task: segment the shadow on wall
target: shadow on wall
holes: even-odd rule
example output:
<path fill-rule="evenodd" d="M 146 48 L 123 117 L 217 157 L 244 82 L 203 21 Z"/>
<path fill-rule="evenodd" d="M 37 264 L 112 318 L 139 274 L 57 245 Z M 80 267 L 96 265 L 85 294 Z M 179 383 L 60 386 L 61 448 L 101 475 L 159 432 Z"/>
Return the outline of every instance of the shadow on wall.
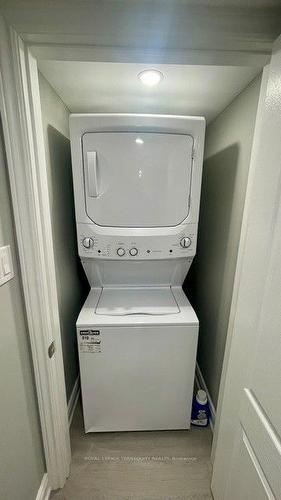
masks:
<path fill-rule="evenodd" d="M 187 294 L 198 316 L 200 322 L 198 352 L 197 359 L 213 401 L 216 407 L 222 367 L 232 294 L 234 276 L 236 265 L 237 251 L 234 259 L 228 259 L 228 248 L 233 244 L 238 246 L 238 242 L 230 242 L 230 232 L 239 150 L 238 145 L 234 144 L 204 161 L 198 235 L 198 242 L 197 253 L 184 285 Z"/>
<path fill-rule="evenodd" d="M 54 246 L 56 274 L 63 353 L 67 396 L 68 400 L 78 374 L 77 348 L 76 341 L 76 320 L 90 288 L 78 256 L 77 247 L 73 188 L 71 164 L 70 141 L 53 127 L 48 125 L 48 139 L 50 162 L 49 182 L 50 200 Z"/>

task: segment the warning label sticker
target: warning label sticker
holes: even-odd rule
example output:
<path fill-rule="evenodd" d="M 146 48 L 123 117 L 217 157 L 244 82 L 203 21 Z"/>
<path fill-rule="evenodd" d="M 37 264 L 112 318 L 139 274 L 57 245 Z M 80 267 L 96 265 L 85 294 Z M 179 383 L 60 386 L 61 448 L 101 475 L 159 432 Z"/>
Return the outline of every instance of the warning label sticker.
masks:
<path fill-rule="evenodd" d="M 79 333 L 79 349 L 81 353 L 98 353 L 102 352 L 101 349 L 101 343 L 100 330 L 81 330 Z"/>

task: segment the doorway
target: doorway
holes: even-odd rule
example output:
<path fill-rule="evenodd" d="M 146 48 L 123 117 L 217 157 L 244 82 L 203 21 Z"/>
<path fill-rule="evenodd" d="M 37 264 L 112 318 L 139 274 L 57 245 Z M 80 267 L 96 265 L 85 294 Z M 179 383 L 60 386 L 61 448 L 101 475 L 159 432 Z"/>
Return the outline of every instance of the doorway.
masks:
<path fill-rule="evenodd" d="M 200 373 L 198 370 L 198 374 L 200 381 L 201 379 L 201 384 L 203 379 L 204 381 L 204 377 L 201 377 L 200 379 L 200 375 L 199 377 Z M 258 72 L 262 69 L 260 67 Z M 29 84 L 30 86 L 30 82 L 28 82 Z M 250 81 L 250 80 L 249 79 L 249 81 Z M 34 82 L 33 81 L 33 83 L 34 83 Z M 34 89 L 33 88 L 33 90 L 34 90 Z M 241 88 L 241 90 L 242 90 L 242 89 Z M 38 102 L 37 103 L 38 105 Z M 223 111 L 223 110 L 222 109 L 222 111 Z M 40 127 L 39 126 L 39 128 L 40 128 Z M 202 372 L 201 371 L 201 373 L 202 373 Z M 78 420 L 79 420 L 79 419 L 78 418 Z"/>
<path fill-rule="evenodd" d="M 185 65 L 154 65 L 165 77 L 162 87 L 150 92 L 142 88 L 137 76 L 145 68 L 145 64 L 78 61 L 63 61 L 38 59 L 38 76 L 45 149 L 48 158 L 47 167 L 51 181 L 50 195 L 53 205 L 53 226 L 58 225 L 57 214 L 62 216 L 60 226 L 73 215 L 73 197 L 65 198 L 70 193 L 63 190 L 64 178 L 62 163 L 70 173 L 69 151 L 58 154 L 60 148 L 58 138 L 69 150 L 68 119 L 71 112 L 145 112 L 165 114 L 202 115 L 207 118 L 207 135 L 199 232 L 198 255 L 186 280 L 185 290 L 202 320 L 199 349 L 200 357 L 196 374 L 196 386 L 207 391 L 211 409 L 211 426 L 214 427 L 217 402 L 232 293 L 252 144 L 260 87 L 262 66 L 244 67 Z M 145 481 L 149 492 L 152 483 L 161 498 L 163 483 L 170 491 L 169 496 L 194 495 L 199 492 L 207 499 L 210 494 L 212 433 L 210 429 L 194 429 L 184 432 L 110 434 L 106 435 L 84 435 L 81 408 L 78 404 L 70 432 L 72 443 L 72 471 L 64 490 L 54 493 L 54 498 L 85 490 L 88 495 L 95 486 L 97 494 L 112 494 L 141 496 Z M 78 262 L 75 237 L 65 245 L 66 236 L 64 231 L 53 229 L 54 246 L 58 245 L 60 258 L 76 278 L 75 295 L 86 298 L 87 286 L 78 265 L 74 265 L 75 255 Z M 66 385 L 77 383 L 79 370 L 76 361 L 74 377 L 70 372 L 69 355 L 64 350 Z M 68 343 L 70 330 L 72 350 L 76 352 L 75 320 L 72 320 L 72 329 L 66 329 Z M 68 281 L 63 285 L 61 278 L 62 300 L 68 299 L 63 287 L 68 290 Z M 85 476 L 77 474 L 83 463 L 85 467 Z M 57 262 L 57 275 L 61 275 L 61 263 Z M 115 470 L 116 484 L 109 479 Z M 166 474 L 169 464 L 172 468 L 167 480 Z M 179 487 L 175 489 L 175 477 L 178 477 Z M 63 309 L 69 320 L 68 307 Z M 71 389 L 66 395 L 73 400 Z M 67 264 L 70 252 L 74 258 Z M 78 299 L 76 311 L 82 306 Z M 128 484 L 121 476 L 128 476 Z M 69 158 L 62 162 L 62 156 Z"/>

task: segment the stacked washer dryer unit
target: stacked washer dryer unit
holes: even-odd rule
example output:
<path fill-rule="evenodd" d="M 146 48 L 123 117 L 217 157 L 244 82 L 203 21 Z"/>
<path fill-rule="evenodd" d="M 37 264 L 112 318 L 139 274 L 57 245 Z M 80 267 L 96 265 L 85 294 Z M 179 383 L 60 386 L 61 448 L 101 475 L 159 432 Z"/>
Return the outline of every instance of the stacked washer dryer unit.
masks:
<path fill-rule="evenodd" d="M 85 428 L 85 432 L 167 429 L 189 429 L 198 333 L 198 320 L 182 289 L 182 285 L 196 251 L 205 123 L 202 117 L 120 114 L 74 114 L 70 119 L 72 157 L 78 244 L 79 255 L 91 287 L 90 292 L 77 320 L 77 335 Z"/>

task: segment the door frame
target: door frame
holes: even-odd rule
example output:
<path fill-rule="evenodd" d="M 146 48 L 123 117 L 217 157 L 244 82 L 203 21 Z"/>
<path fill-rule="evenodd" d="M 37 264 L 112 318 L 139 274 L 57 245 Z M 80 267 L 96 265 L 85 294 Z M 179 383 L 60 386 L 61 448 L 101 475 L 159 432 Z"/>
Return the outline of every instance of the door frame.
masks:
<path fill-rule="evenodd" d="M 264 330 L 264 315 L 266 311 L 269 293 L 274 294 L 271 274 L 273 265 L 280 265 L 281 257 L 276 250 L 276 240 L 280 234 L 277 230 L 280 217 L 281 183 L 280 164 L 277 160 L 280 156 L 280 90 L 276 91 L 280 78 L 280 66 L 281 34 L 274 43 L 270 64 L 264 69 L 258 106 L 248 181 L 242 225 L 237 267 L 234 283 L 233 301 L 229 325 L 225 358 L 219 398 L 219 419 L 214 438 L 213 451 L 214 465 L 212 483 L 212 491 L 217 499 L 228 497 L 229 480 L 233 463 L 233 452 L 237 443 L 238 429 L 242 430 L 244 443 L 269 498 L 273 498 L 270 482 L 256 456 L 257 450 L 253 449 L 248 434 L 250 420 L 252 429 L 259 429 L 260 434 L 270 436 L 272 447 L 263 443 L 267 463 L 276 463 L 276 457 L 280 458 L 280 438 L 271 423 L 270 419 L 250 388 L 256 350 L 259 338 Z M 248 427 L 244 426 L 247 420 L 242 418 L 248 413 Z"/>
<path fill-rule="evenodd" d="M 53 243 L 46 167 L 39 91 L 34 82 L 38 81 L 36 61 L 17 33 L 0 18 L 0 104 L 15 224 L 24 297 L 35 379 L 48 482 L 50 489 L 56 489 L 63 486 L 69 473 L 71 455 L 67 405 L 60 328 Z M 50 359 L 47 351 L 54 341 L 55 353 Z"/>
<path fill-rule="evenodd" d="M 198 50 L 170 50 L 152 51 L 123 48 L 90 46 L 81 44 L 74 45 L 67 36 L 62 44 L 46 42 L 45 36 L 38 35 L 34 38 L 32 33 L 19 34 L 0 17 L 0 102 L 15 223 L 28 325 L 34 370 L 48 481 L 50 489 L 62 488 L 69 473 L 71 456 L 67 406 L 61 341 L 53 243 L 48 192 L 48 187 L 37 68 L 37 58 L 50 59 L 71 60 L 75 56 L 75 60 L 110 62 L 130 62 L 178 64 L 231 65 L 260 66 L 268 63 L 270 56 L 261 52 Z M 55 345 L 55 355 L 48 357 L 48 349 L 53 340 Z"/>
<path fill-rule="evenodd" d="M 252 187 L 255 179 L 255 169 L 256 165 L 255 160 L 255 151 L 258 145 L 260 135 L 260 131 L 263 117 L 264 103 L 266 95 L 269 71 L 269 65 L 266 65 L 263 71 L 258 102 L 252 147 L 245 199 L 238 251 L 235 274 L 234 278 L 232 298 L 228 324 L 223 364 L 219 392 L 216 414 L 216 424 L 214 428 L 214 432 L 212 448 L 212 463 L 214 463 L 217 446 L 218 435 L 225 388 L 225 384 L 234 330 L 237 312 L 238 298 L 240 290 L 240 286 L 244 260 L 246 239 L 248 230 L 249 209 L 251 200 Z"/>

